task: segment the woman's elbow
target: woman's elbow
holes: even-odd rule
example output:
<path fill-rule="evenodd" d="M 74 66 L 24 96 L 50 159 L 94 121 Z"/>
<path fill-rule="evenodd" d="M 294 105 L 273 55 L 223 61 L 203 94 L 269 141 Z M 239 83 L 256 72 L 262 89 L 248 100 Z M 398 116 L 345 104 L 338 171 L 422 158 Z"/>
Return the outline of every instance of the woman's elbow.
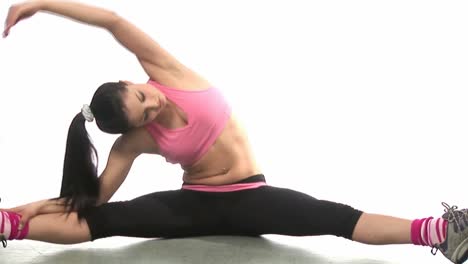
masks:
<path fill-rule="evenodd" d="M 104 21 L 103 25 L 100 25 L 104 28 L 112 32 L 115 28 L 117 26 L 126 20 L 114 11 L 110 10 L 109 10 L 107 14 L 106 13 L 106 18 Z"/>

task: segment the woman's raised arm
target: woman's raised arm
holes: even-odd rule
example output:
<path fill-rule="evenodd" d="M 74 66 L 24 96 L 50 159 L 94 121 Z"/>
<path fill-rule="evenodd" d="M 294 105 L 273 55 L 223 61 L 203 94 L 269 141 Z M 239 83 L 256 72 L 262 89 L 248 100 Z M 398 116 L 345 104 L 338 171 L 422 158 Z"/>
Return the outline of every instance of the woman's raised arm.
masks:
<path fill-rule="evenodd" d="M 114 12 L 109 10 L 76 2 L 68 1 L 57 1 L 37 0 L 14 5 L 10 9 L 5 24 L 5 28 L 3 34 L 4 38 L 8 36 L 12 27 L 22 20 L 31 16 L 40 11 L 47 12 L 58 15 L 83 23 L 103 28 L 112 33 L 116 40 L 135 55 L 148 75 L 152 79 L 168 85 L 195 86 L 197 87 L 210 85 L 205 80 L 179 62 L 147 34 L 131 23 Z"/>

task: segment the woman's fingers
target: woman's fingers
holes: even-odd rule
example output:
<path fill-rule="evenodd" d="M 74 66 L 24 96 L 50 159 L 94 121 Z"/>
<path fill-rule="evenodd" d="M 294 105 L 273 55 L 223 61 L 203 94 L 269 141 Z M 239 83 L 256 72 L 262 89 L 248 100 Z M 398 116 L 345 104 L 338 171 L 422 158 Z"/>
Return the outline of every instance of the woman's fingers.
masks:
<path fill-rule="evenodd" d="M 18 230 L 21 231 L 24 227 L 26 222 L 27 222 L 32 218 L 27 214 L 23 215 L 21 215 L 20 221 L 18 226 Z"/>
<path fill-rule="evenodd" d="M 25 212 L 25 207 L 23 204 L 22 206 L 14 207 L 15 208 L 0 209 L 0 211 L 10 212 L 11 213 L 15 213 L 21 215 Z"/>
<path fill-rule="evenodd" d="M 17 209 L 13 208 L 6 208 L 4 209 L 0 209 L 0 211 L 9 212 L 13 212 L 17 213 L 19 211 Z"/>
<path fill-rule="evenodd" d="M 38 10 L 37 6 L 34 5 L 34 3 L 28 3 L 24 4 L 14 5 L 10 7 L 7 17 L 5 21 L 5 27 L 3 33 L 3 37 L 7 37 L 12 27 L 18 23 L 19 21 L 27 18 L 30 17 L 35 14 Z"/>
<path fill-rule="evenodd" d="M 18 17 L 18 8 L 17 6 L 14 6 L 10 7 L 7 17 L 5 21 L 5 27 L 3 33 L 3 37 L 7 37 L 11 28 L 12 27 L 17 23 Z"/>
<path fill-rule="evenodd" d="M 4 38 L 8 36 L 9 34 L 9 33 L 11 26 L 7 25 L 5 25 L 5 27 L 2 35 L 3 35 Z"/>

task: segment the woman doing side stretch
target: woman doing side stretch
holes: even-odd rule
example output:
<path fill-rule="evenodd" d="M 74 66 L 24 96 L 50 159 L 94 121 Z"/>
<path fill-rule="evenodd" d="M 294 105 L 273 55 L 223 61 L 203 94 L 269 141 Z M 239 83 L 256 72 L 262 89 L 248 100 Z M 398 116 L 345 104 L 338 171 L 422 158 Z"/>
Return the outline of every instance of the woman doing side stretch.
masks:
<path fill-rule="evenodd" d="M 332 235 L 367 244 L 412 244 L 432 247 L 434 254 L 439 250 L 454 263 L 463 263 L 468 257 L 468 210 L 444 204 L 445 212 L 440 218 L 428 217 L 412 220 L 367 213 L 344 204 L 316 199 L 304 193 L 268 185 L 252 154 L 247 137 L 220 90 L 178 61 L 151 38 L 128 21 L 111 11 L 70 1 L 33 1 L 11 6 L 6 20 L 4 37 L 8 36 L 12 27 L 21 20 L 43 11 L 106 29 L 112 34 L 118 42 L 134 54 L 149 77 L 148 83 L 114 82 L 103 83 L 96 91 L 89 105 L 85 105 L 72 121 L 68 132 L 61 190 L 59 198 L 39 201 L 0 211 L 0 236 L 5 246 L 7 240 L 26 239 L 65 244 L 79 243 L 113 236 L 152 237 L 180 237 L 214 235 L 248 235 L 276 234 L 294 236 Z M 142 153 L 161 155 L 170 163 L 180 164 L 184 172 L 182 189 L 147 194 L 129 201 L 108 202 L 127 176 L 134 160 Z M 106 133 L 121 134 L 112 147 L 107 164 L 102 174 L 98 175 L 94 160 L 98 156 L 85 128 L 85 121 L 95 121 L 98 127 Z"/>

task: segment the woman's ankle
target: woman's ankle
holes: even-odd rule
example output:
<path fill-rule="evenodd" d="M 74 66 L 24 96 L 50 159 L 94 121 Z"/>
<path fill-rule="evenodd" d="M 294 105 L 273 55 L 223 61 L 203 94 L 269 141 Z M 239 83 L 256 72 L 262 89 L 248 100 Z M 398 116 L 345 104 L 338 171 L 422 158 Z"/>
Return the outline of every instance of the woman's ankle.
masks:
<path fill-rule="evenodd" d="M 20 231 L 20 223 L 21 215 L 13 212 L 4 211 L 0 211 L 0 236 L 7 240 L 21 240 L 25 238 L 29 232 L 29 224 L 27 221 L 24 225 Z"/>

